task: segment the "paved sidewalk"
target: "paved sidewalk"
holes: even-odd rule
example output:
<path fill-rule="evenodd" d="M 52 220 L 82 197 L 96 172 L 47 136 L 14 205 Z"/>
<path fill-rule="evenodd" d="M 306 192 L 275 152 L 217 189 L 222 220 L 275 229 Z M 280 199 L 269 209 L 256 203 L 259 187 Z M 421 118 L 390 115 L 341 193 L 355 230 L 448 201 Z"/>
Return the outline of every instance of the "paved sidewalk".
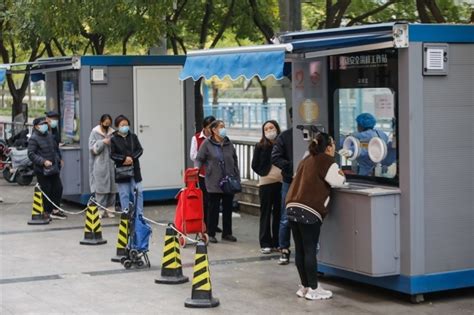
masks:
<path fill-rule="evenodd" d="M 324 277 L 321 281 L 324 287 L 334 292 L 334 299 L 327 301 L 307 301 L 296 297 L 295 293 L 299 281 L 294 263 L 287 266 L 277 266 L 277 255 L 260 255 L 258 245 L 258 218 L 244 214 L 239 218 L 234 218 L 234 234 L 238 239 L 237 243 L 222 242 L 208 246 L 213 294 L 220 299 L 221 305 L 215 309 L 195 310 L 184 308 L 184 300 L 191 296 L 191 284 L 171 285 L 160 285 L 153 283 L 160 271 L 164 233 L 163 228 L 154 226 L 150 246 L 151 269 L 141 270 L 126 270 L 119 264 L 109 261 L 115 252 L 118 218 L 102 220 L 104 238 L 108 241 L 106 245 L 96 246 L 83 246 L 78 243 L 83 238 L 84 216 L 69 216 L 68 220 L 54 222 L 44 226 L 29 226 L 25 224 L 31 215 L 33 186 L 25 187 L 7 183 L 0 178 L 0 196 L 5 199 L 0 205 L 0 314 L 208 314 L 299 314 L 303 313 L 344 314 L 474 314 L 474 289 L 468 289 L 428 295 L 424 304 L 412 305 L 407 296 L 393 292 L 340 279 Z M 145 215 L 153 220 L 164 221 L 172 220 L 174 213 L 174 204 L 146 204 Z M 192 279 L 192 269 L 194 261 L 194 246 L 189 246 L 182 250 L 183 272 Z M 81 206 L 66 204 L 68 210 L 80 210 Z"/>

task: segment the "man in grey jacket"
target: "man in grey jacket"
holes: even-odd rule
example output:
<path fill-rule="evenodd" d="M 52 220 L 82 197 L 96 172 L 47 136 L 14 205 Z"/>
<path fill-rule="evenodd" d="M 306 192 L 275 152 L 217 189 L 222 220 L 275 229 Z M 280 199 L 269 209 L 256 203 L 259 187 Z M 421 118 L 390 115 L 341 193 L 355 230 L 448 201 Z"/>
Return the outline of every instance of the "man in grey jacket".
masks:
<path fill-rule="evenodd" d="M 60 178 L 61 160 L 61 154 L 56 142 L 50 133 L 48 124 L 44 116 L 33 120 L 33 128 L 32 135 L 28 142 L 28 156 L 34 165 L 34 172 L 37 177 L 41 190 L 51 199 L 55 205 L 52 204 L 44 197 L 44 205 L 45 215 L 51 218 L 58 219 L 66 219 L 66 215 L 55 206 L 60 207 L 62 192 L 62 183 Z"/>

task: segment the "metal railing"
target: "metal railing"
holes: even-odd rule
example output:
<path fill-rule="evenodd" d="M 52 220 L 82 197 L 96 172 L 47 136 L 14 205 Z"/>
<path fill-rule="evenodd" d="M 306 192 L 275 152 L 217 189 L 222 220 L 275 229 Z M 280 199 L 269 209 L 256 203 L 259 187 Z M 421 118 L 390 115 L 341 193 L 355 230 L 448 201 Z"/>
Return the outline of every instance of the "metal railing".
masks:
<path fill-rule="evenodd" d="M 271 119 L 278 121 L 282 129 L 286 129 L 286 107 L 285 103 L 271 103 L 267 104 L 257 103 L 227 102 L 223 102 L 216 105 L 204 105 L 204 116 L 212 115 L 218 119 L 223 120 L 228 128 L 256 129 L 260 129 L 264 122 Z"/>
<path fill-rule="evenodd" d="M 240 173 L 241 180 L 258 180 L 259 176 L 253 171 L 251 167 L 255 146 L 254 142 L 245 141 L 233 140 L 233 143 L 236 150 L 236 154 L 237 154 Z"/>

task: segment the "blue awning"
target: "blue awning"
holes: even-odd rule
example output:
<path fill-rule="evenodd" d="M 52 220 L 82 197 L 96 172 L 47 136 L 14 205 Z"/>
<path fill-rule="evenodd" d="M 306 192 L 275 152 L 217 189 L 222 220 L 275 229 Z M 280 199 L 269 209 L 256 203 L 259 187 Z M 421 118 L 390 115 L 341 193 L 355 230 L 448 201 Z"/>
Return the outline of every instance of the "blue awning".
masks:
<path fill-rule="evenodd" d="M 0 85 L 3 84 L 6 78 L 6 69 L 2 68 L 0 68 Z"/>
<path fill-rule="evenodd" d="M 209 79 L 215 76 L 221 79 L 228 77 L 233 80 L 243 77 L 248 80 L 256 76 L 263 80 L 269 77 L 273 77 L 278 80 L 284 78 L 284 72 L 285 52 L 291 49 L 291 45 L 267 45 L 256 48 L 251 48 L 247 47 L 243 48 L 227 49 L 206 50 L 188 54 L 183 70 L 180 75 L 180 80 L 191 78 L 196 81 L 202 78 Z"/>

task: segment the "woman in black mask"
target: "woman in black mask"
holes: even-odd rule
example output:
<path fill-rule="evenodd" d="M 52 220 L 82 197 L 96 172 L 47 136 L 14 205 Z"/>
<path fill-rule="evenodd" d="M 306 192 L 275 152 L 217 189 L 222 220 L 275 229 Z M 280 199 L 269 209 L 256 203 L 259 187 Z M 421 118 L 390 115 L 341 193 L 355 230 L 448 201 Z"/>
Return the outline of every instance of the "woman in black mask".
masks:
<path fill-rule="evenodd" d="M 100 217 L 114 217 L 116 189 L 114 170 L 114 163 L 110 158 L 111 151 L 110 146 L 110 140 L 114 131 L 111 126 L 112 122 L 112 117 L 108 114 L 103 114 L 100 119 L 100 124 L 92 129 L 89 139 L 89 180 L 91 193 L 95 194 L 96 201 L 101 205 L 109 209 L 110 211 L 99 210 Z"/>

